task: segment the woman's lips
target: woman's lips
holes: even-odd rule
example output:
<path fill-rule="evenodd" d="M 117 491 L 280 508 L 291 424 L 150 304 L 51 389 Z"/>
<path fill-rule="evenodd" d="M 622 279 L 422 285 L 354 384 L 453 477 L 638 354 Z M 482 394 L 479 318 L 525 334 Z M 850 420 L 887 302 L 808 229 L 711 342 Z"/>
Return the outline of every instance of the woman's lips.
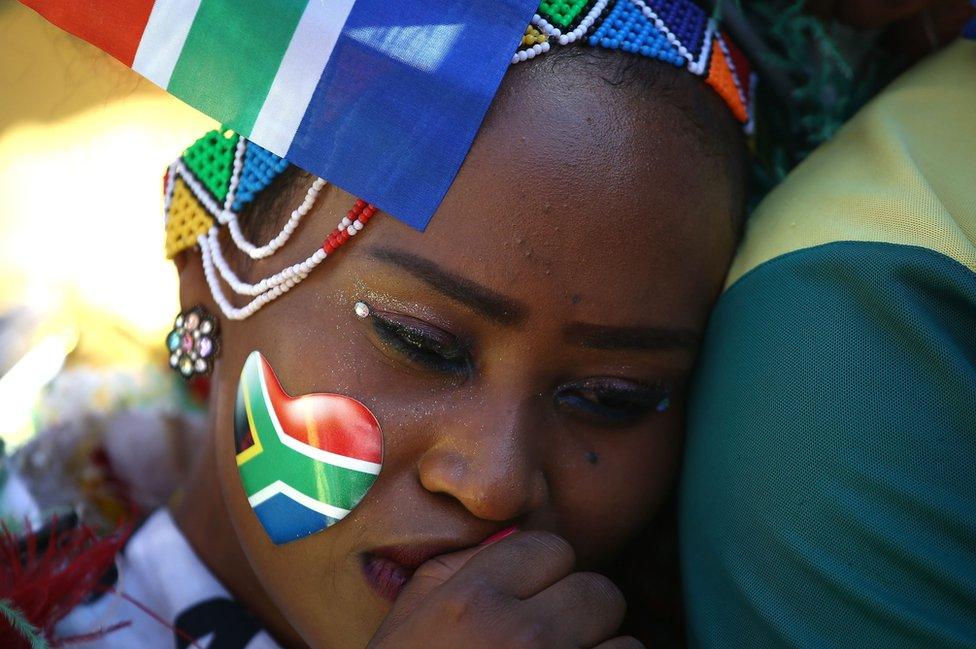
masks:
<path fill-rule="evenodd" d="M 391 601 L 395 600 L 401 590 L 419 566 L 436 556 L 474 546 L 476 544 L 438 543 L 379 547 L 361 555 L 363 572 L 367 582 L 381 596 Z M 505 538 L 517 530 L 517 526 L 510 526 L 491 535 L 482 541 L 479 545 L 487 545 Z"/>
<path fill-rule="evenodd" d="M 426 545 L 392 546 L 375 549 L 362 555 L 362 563 L 364 575 L 368 583 L 381 596 L 392 601 L 396 599 L 400 591 L 418 567 L 432 557 L 459 549 L 464 546 L 453 545 Z"/>
<path fill-rule="evenodd" d="M 370 554 L 364 554 L 362 563 L 364 575 L 366 580 L 376 593 L 385 599 L 391 601 L 395 600 L 402 588 L 413 573 L 401 565 L 387 559 Z"/>

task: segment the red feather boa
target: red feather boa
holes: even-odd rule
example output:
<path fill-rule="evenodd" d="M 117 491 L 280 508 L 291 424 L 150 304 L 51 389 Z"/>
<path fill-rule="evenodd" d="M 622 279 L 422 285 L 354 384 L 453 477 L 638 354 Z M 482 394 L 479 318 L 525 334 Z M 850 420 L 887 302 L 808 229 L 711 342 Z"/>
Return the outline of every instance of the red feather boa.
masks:
<path fill-rule="evenodd" d="M 127 529 L 121 529 L 112 534 L 99 538 L 88 526 L 72 526 L 72 516 L 65 519 L 53 519 L 49 525 L 37 531 L 28 531 L 24 537 L 15 536 L 5 525 L 0 525 L 0 599 L 19 613 L 49 642 L 53 641 L 53 634 L 56 624 L 89 595 L 100 590 L 98 582 L 106 574 L 130 533 Z M 31 648 L 31 640 L 0 614 L 0 647 Z M 70 643 L 70 639 L 64 639 L 63 643 Z"/>

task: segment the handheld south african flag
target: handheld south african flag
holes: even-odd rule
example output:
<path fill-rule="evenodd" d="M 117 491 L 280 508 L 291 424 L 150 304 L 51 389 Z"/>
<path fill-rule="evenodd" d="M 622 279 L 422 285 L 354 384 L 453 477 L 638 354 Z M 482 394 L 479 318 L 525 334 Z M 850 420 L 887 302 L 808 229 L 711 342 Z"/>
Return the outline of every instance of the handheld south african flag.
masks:
<path fill-rule="evenodd" d="M 416 228 L 424 228 L 456 175 L 539 0 L 20 0 L 53 23 L 99 47 L 167 91 L 269 151 L 363 199 Z"/>
<path fill-rule="evenodd" d="M 344 517 L 357 505 L 375 481 L 382 462 L 382 436 L 376 419 L 364 405 L 351 398 L 334 394 L 310 394 L 295 398 L 286 394 L 267 360 L 256 350 L 245 361 L 239 384 L 234 420 L 236 459 L 243 486 L 250 504 L 274 544 L 283 544 L 325 529 Z"/>

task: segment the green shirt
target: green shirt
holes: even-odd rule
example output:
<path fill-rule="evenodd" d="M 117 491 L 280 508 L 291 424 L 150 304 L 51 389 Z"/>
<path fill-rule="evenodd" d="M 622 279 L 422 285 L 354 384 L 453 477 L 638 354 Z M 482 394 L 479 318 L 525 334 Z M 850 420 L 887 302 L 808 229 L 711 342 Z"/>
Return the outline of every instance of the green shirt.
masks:
<path fill-rule="evenodd" d="M 691 644 L 702 647 L 976 647 L 976 42 L 960 42 L 915 67 L 866 107 L 830 142 L 805 161 L 757 210 L 711 321 L 693 391 L 681 504 L 682 563 Z"/>

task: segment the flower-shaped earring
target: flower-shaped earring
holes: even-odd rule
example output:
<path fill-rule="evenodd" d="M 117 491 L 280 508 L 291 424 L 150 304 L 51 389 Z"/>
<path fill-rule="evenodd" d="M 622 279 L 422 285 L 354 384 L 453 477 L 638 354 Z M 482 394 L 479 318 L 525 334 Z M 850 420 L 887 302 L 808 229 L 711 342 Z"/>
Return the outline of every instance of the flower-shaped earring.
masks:
<path fill-rule="evenodd" d="M 170 354 L 169 366 L 187 380 L 199 375 L 208 375 L 213 371 L 214 360 L 219 352 L 219 326 L 215 317 L 203 307 L 198 305 L 182 312 L 175 318 L 173 328 L 166 338 L 166 344 Z"/>

